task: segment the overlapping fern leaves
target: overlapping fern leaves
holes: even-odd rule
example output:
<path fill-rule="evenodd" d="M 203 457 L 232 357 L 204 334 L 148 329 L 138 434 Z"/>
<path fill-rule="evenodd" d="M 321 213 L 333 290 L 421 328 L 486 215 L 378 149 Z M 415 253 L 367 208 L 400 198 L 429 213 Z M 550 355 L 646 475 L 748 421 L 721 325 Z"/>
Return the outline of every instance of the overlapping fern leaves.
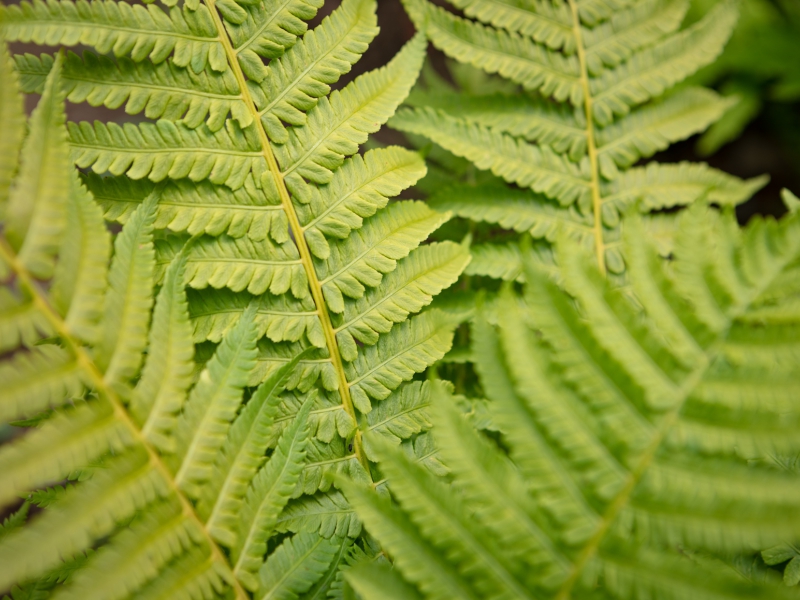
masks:
<path fill-rule="evenodd" d="M 743 201 L 763 184 L 763 179 L 744 182 L 708 167 L 689 163 L 631 166 L 673 143 L 705 129 L 726 111 L 731 101 L 701 87 L 675 87 L 719 54 L 736 22 L 735 5 L 723 1 L 703 20 L 680 30 L 689 1 L 685 0 L 610 1 L 606 0 L 448 0 L 464 17 L 424 0 L 403 0 L 411 18 L 448 57 L 504 78 L 517 88 L 512 92 L 476 89 L 459 92 L 448 86 L 420 90 L 411 97 L 412 108 L 403 109 L 390 121 L 393 127 L 425 138 L 494 175 L 476 182 L 444 183 L 430 198 L 431 205 L 464 218 L 550 241 L 560 228 L 593 251 L 601 270 L 619 279 L 625 271 L 620 222 L 628 207 L 636 205 L 646 213 L 706 199 L 728 207 Z M 468 270 L 471 274 L 510 279 L 521 275 L 517 246 L 480 247 Z M 661 218 L 654 226 L 664 230 L 665 221 Z"/>
<path fill-rule="evenodd" d="M 3 419 L 29 418 L 48 408 L 57 409 L 39 430 L 3 450 L 17 480 L 4 488 L 10 496 L 62 478 L 112 449 L 112 453 L 75 492 L 0 545 L 5 561 L 1 585 L 32 580 L 111 535 L 111 550 L 90 555 L 85 576 L 76 575 L 62 592 L 80 597 L 278 597 L 343 590 L 339 567 L 370 548 L 352 543 L 361 525 L 331 480 L 335 472 L 370 481 L 373 458 L 361 442 L 362 430 L 380 431 L 430 466 L 426 386 L 409 401 L 405 383 L 449 350 L 454 324 L 438 311 L 419 312 L 459 276 L 469 258 L 465 248 L 450 242 L 417 247 L 448 217 L 417 202 L 387 203 L 426 172 L 420 156 L 396 147 L 356 154 L 360 145 L 392 115 L 416 79 L 425 52 L 423 37 L 414 38 L 391 63 L 331 93 L 331 87 L 358 59 L 376 33 L 374 0 L 347 0 L 310 32 L 306 24 L 322 5 L 321 0 L 187 2 L 166 8 L 109 1 L 36 0 L 2 8 L 0 31 L 7 40 L 94 48 L 83 53 L 14 57 L 22 91 L 43 92 L 53 107 L 64 97 L 151 117 L 154 123 L 67 123 L 70 158 L 91 174 L 69 184 L 85 200 L 87 215 L 39 208 L 29 230 L 10 221 L 22 203 L 9 202 L 5 230 L 17 278 L 53 279 L 51 315 L 65 331 L 57 330 L 35 310 L 16 312 L 39 297 L 9 295 L 4 327 L 19 356 L 3 366 L 17 384 L 2 392 Z M 107 218 L 123 223 L 106 277 L 104 234 L 65 235 L 89 219 L 95 233 L 103 226 L 90 194 L 96 198 Z M 71 522 L 59 544 L 39 556 L 35 536 L 63 519 Z M 25 460 L 36 460 L 45 446 L 63 458 L 28 478 Z M 24 157 L 15 188 L 38 185 L 38 174 L 27 176 Z M 4 86 L 2 111 L 18 110 L 20 100 Z M 45 228 L 51 248 L 31 250 L 38 229 Z M 113 533 L 145 505 L 151 508 L 124 533 Z M 100 510 L 85 511 L 81 493 L 95 493 Z M 78 291 L 95 299 L 72 317 Z M 145 281 L 161 286 L 146 340 L 154 294 Z M 95 398 L 74 408 L 62 409 L 65 399 Z M 40 338 L 59 337 L 58 343 L 30 349 Z M 67 241 L 53 272 L 53 257 L 63 238 Z M 12 167 L 0 175 L 5 190 L 10 186 Z M 96 408 L 113 395 L 112 410 Z M 130 446 L 146 448 L 140 453 L 121 453 Z M 133 552 L 141 562 L 122 561 Z M 380 419 L 370 419 L 378 402 Z"/>
<path fill-rule="evenodd" d="M 793 470 L 779 468 L 764 456 L 797 457 L 800 321 L 800 213 L 795 212 L 778 222 L 757 218 L 741 231 L 730 211 L 724 215 L 697 205 L 681 215 L 672 262 L 663 262 L 650 242 L 640 216 L 628 220 L 624 240 L 632 292 L 612 287 L 585 253 L 563 234 L 557 243 L 562 282 L 558 284 L 532 260 L 527 261 L 524 298 L 503 294 L 496 327 L 479 317 L 473 340 L 476 365 L 487 399 L 483 424 L 500 436 L 483 436 L 458 410 L 449 394 L 436 396 L 432 418 L 443 461 L 454 477 L 448 486 L 378 439 L 374 444 L 396 505 L 365 487 L 350 483 L 346 491 L 368 528 L 394 560 L 394 568 L 361 565 L 346 575 L 364 598 L 789 598 L 797 595 L 772 572 L 738 572 L 733 557 L 773 543 L 794 541 L 800 533 L 796 504 L 799 482 Z M 772 564 L 792 557 L 786 544 L 768 554 Z"/>

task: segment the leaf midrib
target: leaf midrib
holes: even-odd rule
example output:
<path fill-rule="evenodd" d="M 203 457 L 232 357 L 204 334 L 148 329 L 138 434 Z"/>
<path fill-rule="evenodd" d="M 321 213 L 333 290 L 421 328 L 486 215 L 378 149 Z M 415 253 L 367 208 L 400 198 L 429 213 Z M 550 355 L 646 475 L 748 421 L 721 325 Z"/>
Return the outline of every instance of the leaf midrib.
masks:
<path fill-rule="evenodd" d="M 298 249 L 321 325 L 330 357 L 324 361 L 330 361 L 337 375 L 339 392 L 345 410 L 357 426 L 359 422 L 351 396 L 348 382 L 335 334 L 319 280 L 316 273 L 312 255 L 304 236 L 303 230 L 284 180 L 284 176 L 279 166 L 253 99 L 246 84 L 246 79 L 237 59 L 238 52 L 248 44 L 234 50 L 216 7 L 216 0 L 204 0 L 217 30 L 219 40 L 224 50 L 230 67 L 238 83 L 241 97 L 253 118 L 253 124 L 262 147 L 262 155 L 266 160 L 277 187 L 293 238 Z M 371 479 L 369 464 L 362 447 L 360 432 L 357 428 L 353 443 L 355 453 L 367 476 Z"/>

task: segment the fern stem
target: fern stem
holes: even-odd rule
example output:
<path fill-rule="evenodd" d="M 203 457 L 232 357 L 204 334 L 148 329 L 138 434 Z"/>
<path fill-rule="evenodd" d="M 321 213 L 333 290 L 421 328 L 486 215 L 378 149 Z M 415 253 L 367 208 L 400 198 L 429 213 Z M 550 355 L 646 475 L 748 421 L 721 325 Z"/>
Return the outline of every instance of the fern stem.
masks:
<path fill-rule="evenodd" d="M 363 450 L 359 423 L 349 390 L 349 386 L 332 324 L 324 298 L 321 284 L 314 268 L 313 260 L 281 171 L 262 123 L 259 112 L 247 87 L 244 74 L 239 66 L 236 52 L 231 43 L 215 5 L 217 0 L 204 0 L 210 12 L 230 66 L 236 78 L 240 91 L 240 96 L 250 112 L 263 149 L 262 153 L 274 178 L 294 241 L 298 249 L 321 324 L 328 351 L 339 381 L 339 392 L 344 408 L 357 427 L 352 449 L 371 480 L 368 460 Z"/>
<path fill-rule="evenodd" d="M 108 401 L 112 408 L 115 417 L 125 424 L 132 436 L 147 452 L 149 461 L 153 468 L 158 471 L 180 501 L 182 512 L 188 519 L 195 521 L 202 532 L 211 551 L 211 559 L 219 563 L 225 569 L 224 579 L 233 589 L 238 600 L 249 600 L 249 596 L 236 579 L 226 558 L 195 511 L 193 506 L 180 490 L 170 471 L 158 453 L 149 443 L 132 419 L 119 396 L 108 384 L 99 369 L 80 342 L 75 340 L 63 319 L 47 300 L 45 295 L 37 284 L 17 258 L 16 254 L 4 238 L 0 237 L 0 258 L 10 266 L 11 270 L 15 273 L 20 287 L 27 291 L 35 307 L 46 319 L 61 341 L 73 355 L 79 367 L 87 376 L 93 390 Z"/>
<path fill-rule="evenodd" d="M 600 192 L 600 179 L 598 158 L 592 114 L 592 100 L 585 49 L 583 45 L 579 12 L 576 0 L 568 0 L 573 18 L 573 34 L 575 38 L 577 55 L 579 63 L 581 85 L 583 89 L 586 124 L 587 146 L 590 167 L 592 202 L 594 245 L 600 271 L 605 275 L 606 269 L 604 251 L 605 249 L 601 214 L 602 202 Z"/>

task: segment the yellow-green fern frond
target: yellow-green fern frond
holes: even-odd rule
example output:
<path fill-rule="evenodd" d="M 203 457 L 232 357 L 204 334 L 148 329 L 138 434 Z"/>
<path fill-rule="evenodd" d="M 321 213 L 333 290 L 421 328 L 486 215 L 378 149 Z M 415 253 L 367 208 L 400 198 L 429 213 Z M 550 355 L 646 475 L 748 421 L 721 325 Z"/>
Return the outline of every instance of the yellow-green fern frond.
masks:
<path fill-rule="evenodd" d="M 733 28 L 737 13 L 734 3 L 723 1 L 701 21 L 680 29 L 689 3 L 685 0 L 566 0 L 554 3 L 536 0 L 448 0 L 465 15 L 460 16 L 424 0 L 404 0 L 404 5 L 418 29 L 425 32 L 434 45 L 455 60 L 514 83 L 517 90 L 485 93 L 483 88 L 494 82 L 486 75 L 473 89 L 459 92 L 445 84 L 414 92 L 408 103 L 390 122 L 393 127 L 422 138 L 496 176 L 453 173 L 453 162 L 440 161 L 445 170 L 465 184 L 440 186 L 431 178 L 434 202 L 473 222 L 499 223 L 503 228 L 550 240 L 559 222 L 594 249 L 595 261 L 619 283 L 625 280 L 626 260 L 619 248 L 625 208 L 617 202 L 618 194 L 630 194 L 623 205 L 639 202 L 642 213 L 657 209 L 646 201 L 659 188 L 637 185 L 627 179 L 644 168 L 631 166 L 678 141 L 705 130 L 728 110 L 731 101 L 700 87 L 676 87 L 719 54 Z M 702 165 L 678 169 L 661 165 L 672 172 L 676 193 L 662 196 L 661 208 L 684 206 L 701 199 L 725 196 L 735 203 L 748 199 L 757 182 L 739 182 Z M 514 187 L 500 192 L 504 182 L 535 192 L 527 197 Z M 694 184 L 697 176 L 710 183 L 702 191 Z M 517 197 L 513 210 L 504 203 L 509 196 Z M 506 275 L 514 269 L 496 267 L 493 272 Z M 492 201 L 490 194 L 499 194 L 499 202 Z M 728 198 L 727 189 L 739 188 Z"/>
<path fill-rule="evenodd" d="M 204 5 L 195 10 L 173 7 L 167 12 L 156 6 L 132 5 L 121 1 L 107 0 L 35 0 L 2 8 L 2 34 L 7 41 L 20 41 L 53 46 L 74 46 L 80 44 L 92 47 L 100 54 L 112 53 L 116 56 L 128 56 L 138 63 L 148 58 L 157 65 L 171 57 L 177 66 L 190 68 L 196 73 L 202 72 L 207 65 L 217 72 L 227 71 L 224 50 L 218 39 L 211 14 Z"/>
<path fill-rule="evenodd" d="M 142 203 L 117 238 L 110 266 L 108 236 L 99 209 L 68 161 L 62 92 L 59 87 L 61 58 L 56 58 L 20 153 L 13 194 L 30 193 L 27 212 L 14 207 L 15 240 L 0 238 L 4 297 L 29 303 L 45 326 L 15 337 L 17 344 L 6 347 L 11 356 L 3 363 L 4 389 L 0 396 L 0 412 L 5 423 L 27 416 L 31 432 L 0 446 L 2 504 L 22 494 L 43 508 L 45 513 L 26 522 L 24 509 L 12 527 L 5 528 L 0 548 L 3 565 L 0 586 L 22 585 L 20 590 L 49 591 L 68 580 L 73 584 L 61 594 L 85 598 L 117 598 L 142 590 L 162 573 L 169 573 L 173 560 L 185 561 L 187 568 L 204 570 L 195 582 L 173 581 L 175 595 L 186 594 L 189 585 L 246 597 L 220 548 L 216 546 L 159 449 L 151 439 L 168 448 L 173 433 L 170 426 L 192 381 L 192 344 L 183 283 L 184 254 L 171 266 L 158 299 L 148 346 L 154 263 L 152 228 L 155 203 L 152 196 Z M 3 303 L 3 318 L 13 325 L 20 316 L 14 301 Z M 149 358 L 137 388 L 130 388 L 147 349 Z M 39 493 L 37 489 L 59 481 L 69 481 L 66 486 Z M 45 169 L 37 160 L 49 157 L 52 161 Z"/>
<path fill-rule="evenodd" d="M 560 282 L 556 281 L 522 250 L 525 280 L 522 298 L 507 287 L 489 324 L 484 311 L 473 330 L 472 350 L 494 432 L 486 436 L 464 416 L 458 399 L 440 389 L 428 407 L 441 459 L 452 479 L 439 480 L 381 437 L 368 442 L 389 482 L 391 498 L 352 482 L 340 481 L 363 523 L 393 560 L 393 574 L 378 565 L 350 570 L 345 575 L 364 598 L 384 598 L 375 581 L 383 581 L 408 598 L 587 598 L 597 594 L 611 598 L 794 598 L 774 571 L 748 578 L 731 557 L 751 553 L 753 548 L 775 546 L 764 555 L 771 564 L 794 556 L 785 549 L 800 533 L 795 504 L 799 483 L 794 469 L 777 469 L 771 457 L 796 457 L 800 419 L 795 400 L 799 388 L 797 276 L 800 263 L 800 220 L 796 211 L 779 221 L 757 218 L 741 230 L 731 212 L 696 205 L 680 215 L 670 264 L 661 259 L 640 216 L 629 218 L 623 241 L 629 262 L 629 290 L 612 287 L 585 251 L 561 234 L 556 242 Z"/>
<path fill-rule="evenodd" d="M 359 147 L 392 116 L 414 84 L 424 59 L 425 39 L 419 34 L 387 65 L 331 90 L 361 57 L 377 32 L 374 0 L 346 0 L 311 27 L 323 0 L 193 0 L 129 5 L 111 0 L 37 1 L 3 8 L 0 30 L 6 39 L 55 46 L 89 46 L 83 53 L 26 54 L 2 63 L 25 92 L 120 109 L 137 118 L 129 122 L 70 123 L 58 129 L 65 165 L 72 161 L 86 172 L 65 180 L 64 195 L 77 203 L 54 213 L 58 230 L 35 253 L 43 271 L 55 268 L 52 295 L 86 357 L 76 361 L 60 330 L 38 315 L 36 298 L 23 289 L 0 296 L 2 345 L 18 351 L 0 366 L 8 384 L 0 411 L 3 420 L 25 419 L 38 428 L 7 447 L 9 459 L 0 458 L 14 486 L 0 493 L 3 502 L 113 457 L 113 481 L 126 482 L 157 465 L 158 485 L 125 488 L 137 500 L 117 516 L 97 509 L 105 530 L 83 521 L 63 535 L 93 530 L 90 537 L 61 548 L 74 554 L 98 544 L 111 549 L 89 557 L 88 574 L 60 587 L 75 596 L 200 598 L 312 593 L 322 597 L 344 585 L 338 568 L 353 554 L 378 556 L 332 477 L 346 473 L 364 482 L 380 476 L 362 444 L 363 430 L 385 433 L 423 465 L 438 469 L 424 417 L 397 429 L 367 420 L 367 413 L 382 402 L 385 423 L 402 423 L 415 377 L 449 350 L 457 323 L 439 311 L 425 310 L 439 292 L 454 283 L 470 258 L 466 244 L 443 243 L 418 248 L 449 217 L 418 202 L 388 202 L 426 174 L 420 154 L 394 147 L 359 153 Z M 276 582 L 262 565 L 291 563 L 308 539 L 325 555 L 295 583 Z M 9 578 L 46 577 L 52 561 Z M 58 465 L 47 459 L 46 436 L 60 444 Z M 4 230 L 24 239 L 27 203 L 16 225 Z M 113 250 L 100 220 L 115 221 Z M 94 401 L 106 394 L 116 399 L 109 407 Z"/>

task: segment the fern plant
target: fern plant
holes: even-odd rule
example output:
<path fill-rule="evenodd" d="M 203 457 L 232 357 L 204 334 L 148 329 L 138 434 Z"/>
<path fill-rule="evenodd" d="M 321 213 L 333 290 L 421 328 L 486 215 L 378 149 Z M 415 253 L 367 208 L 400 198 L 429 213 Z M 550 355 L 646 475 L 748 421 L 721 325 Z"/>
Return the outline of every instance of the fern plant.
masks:
<path fill-rule="evenodd" d="M 721 90 L 723 94 L 735 96 L 738 100 L 719 121 L 715 123 L 698 140 L 697 150 L 704 154 L 711 154 L 740 135 L 752 120 L 771 109 L 787 107 L 786 113 L 791 114 L 793 105 L 800 99 L 800 70 L 793 56 L 799 51 L 798 38 L 800 31 L 800 7 L 794 2 L 783 0 L 747 0 L 741 4 L 741 17 L 728 45 L 718 60 L 700 73 L 699 78 Z M 703 0 L 692 5 L 693 12 L 700 13 L 710 8 L 710 4 Z M 778 137 L 783 137 L 785 131 L 777 130 Z M 770 119 L 778 127 L 779 119 Z"/>
<path fill-rule="evenodd" d="M 387 203 L 426 172 L 418 154 L 394 147 L 357 154 L 359 146 L 391 116 L 417 78 L 426 44 L 418 35 L 388 64 L 331 93 L 331 87 L 358 59 L 376 33 L 375 0 L 346 0 L 314 29 L 306 31 L 322 0 L 167 2 L 167 8 L 103 0 L 36 0 L 2 8 L 0 31 L 6 40 L 94 48 L 83 52 L 17 56 L 4 62 L 2 114 L 20 136 L 20 102 L 16 90 L 45 93 L 48 121 L 30 154 L 35 154 L 60 132 L 60 99 L 118 108 L 155 120 L 137 123 L 67 123 L 70 159 L 86 171 L 79 194 L 96 198 L 106 218 L 123 224 L 107 279 L 109 292 L 73 319 L 69 302 L 78 272 L 98 299 L 106 281 L 98 214 L 92 213 L 92 235 L 76 236 L 80 217 L 42 207 L 31 229 L 11 222 L 23 202 L 9 200 L 5 228 L 11 271 L 3 338 L 15 355 L 3 368 L 15 386 L 1 392 L 2 419 L 35 422 L 42 411 L 54 411 L 38 430 L 3 448 L 4 502 L 77 472 L 90 478 L 74 488 L 95 490 L 100 511 L 80 500 L 61 500 L 0 544 L 4 565 L 0 585 L 41 581 L 55 568 L 70 570 L 81 553 L 104 544 L 58 594 L 104 597 L 321 597 L 343 593 L 339 567 L 377 552 L 360 534 L 360 523 L 330 478 L 338 472 L 368 482 L 375 476 L 372 453 L 361 441 L 364 430 L 385 435 L 435 470 L 427 429 L 428 388 L 406 383 L 449 349 L 455 323 L 438 311 L 419 312 L 456 279 L 470 258 L 466 249 L 452 242 L 417 246 L 448 217 L 414 201 Z M 47 233 L 47 271 L 18 258 L 40 227 Z M 104 433 L 85 424 L 96 412 L 94 398 L 118 397 Z M 42 172 L 26 173 L 25 150 L 14 191 L 20 198 L 40 188 Z M 138 489 L 113 487 L 113 481 L 128 481 L 141 465 L 158 465 Z M 15 170 L 13 144 L 3 149 L 4 190 Z M 140 370 L 154 285 L 159 287 L 144 367 Z M 131 444 L 142 448 L 141 463 L 116 456 Z M 179 514 L 192 516 L 184 531 L 172 528 Z M 161 497 L 174 499 L 177 509 L 152 505 Z M 52 546 L 39 537 L 47 529 L 59 538 Z M 138 551 L 141 562 L 126 563 L 120 558 Z M 53 267 L 52 249 L 66 243 Z M 42 471 L 22 466 L 41 458 Z M 82 337 L 90 323 L 98 339 Z"/>
<path fill-rule="evenodd" d="M 526 286 L 522 299 L 507 288 L 500 298 L 496 327 L 480 316 L 474 330 L 473 351 L 487 401 L 480 433 L 445 392 L 435 398 L 432 418 L 442 461 L 451 471 L 451 483 L 438 480 L 381 440 L 373 440 L 395 501 L 353 482 L 345 490 L 367 527 L 393 559 L 395 566 L 360 565 L 346 575 L 363 598 L 794 598 L 794 589 L 784 587 L 774 571 L 738 568 L 736 556 L 770 544 L 796 540 L 800 529 L 796 506 L 799 482 L 796 474 L 761 458 L 770 455 L 792 457 L 798 455 L 799 325 L 800 213 L 796 211 L 779 222 L 757 218 L 742 231 L 729 210 L 723 215 L 698 204 L 681 215 L 672 262 L 660 259 L 640 215 L 629 216 L 624 236 L 631 290 L 615 288 L 565 233 L 557 239 L 561 284 L 540 268 L 535 258 L 526 259 Z M 775 548 L 766 560 L 778 560 L 782 548 Z M 792 557 L 783 545 L 782 561 Z"/>
<path fill-rule="evenodd" d="M 689 0 L 566 0 L 555 2 L 532 0 L 448 0 L 464 17 L 424 0 L 402 0 L 413 21 L 446 56 L 504 79 L 506 87 L 480 81 L 471 92 L 439 85 L 413 94 L 410 108 L 401 109 L 389 124 L 405 132 L 423 137 L 493 175 L 455 184 L 444 181 L 428 200 L 430 205 L 475 222 L 533 237 L 542 240 L 545 256 L 557 230 L 565 228 L 576 241 L 592 249 L 600 270 L 621 281 L 627 264 L 622 249 L 621 221 L 631 205 L 647 214 L 705 199 L 727 207 L 742 202 L 763 184 L 763 178 L 745 182 L 700 164 L 636 164 L 672 143 L 702 131 L 722 116 L 733 102 L 706 88 L 678 84 L 719 55 L 737 19 L 733 3 L 721 2 L 707 17 L 688 28 L 680 29 Z M 522 276 L 516 243 L 492 243 L 494 237 L 476 238 L 469 274 L 508 279 Z M 660 215 L 644 220 L 653 232 L 665 238 L 666 253 L 674 220 Z"/>

